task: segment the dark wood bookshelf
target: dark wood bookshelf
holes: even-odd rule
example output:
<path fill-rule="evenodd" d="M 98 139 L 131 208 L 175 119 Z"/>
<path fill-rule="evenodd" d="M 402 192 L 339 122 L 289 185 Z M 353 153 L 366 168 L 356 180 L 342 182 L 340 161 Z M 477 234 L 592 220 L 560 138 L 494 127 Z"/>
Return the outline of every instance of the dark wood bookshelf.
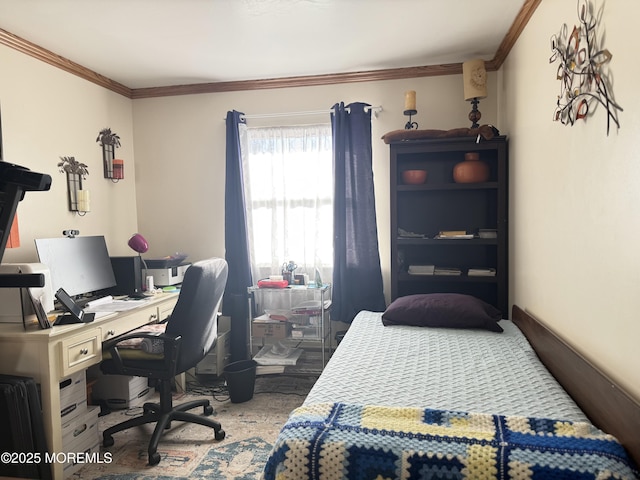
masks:
<path fill-rule="evenodd" d="M 391 299 L 412 294 L 449 292 L 470 294 L 482 299 L 500 309 L 506 318 L 508 314 L 508 145 L 506 136 L 499 136 L 491 140 L 481 140 L 478 144 L 475 137 L 399 141 L 390 143 L 391 269 Z M 481 160 L 489 166 L 488 181 L 476 183 L 456 183 L 453 178 L 454 165 L 463 161 L 466 152 L 478 152 Z M 459 268 L 462 275 L 412 275 L 407 272 L 409 265 L 430 265 Z M 426 183 L 417 185 L 403 184 L 402 171 L 423 168 L 428 172 Z M 436 239 L 435 235 L 444 230 L 463 230 L 476 236 L 471 239 Z M 468 268 L 492 268 L 496 270 L 495 276 L 467 276 Z M 496 229 L 497 238 L 478 238 L 478 229 Z M 399 235 L 399 228 L 425 237 L 405 237 Z"/>

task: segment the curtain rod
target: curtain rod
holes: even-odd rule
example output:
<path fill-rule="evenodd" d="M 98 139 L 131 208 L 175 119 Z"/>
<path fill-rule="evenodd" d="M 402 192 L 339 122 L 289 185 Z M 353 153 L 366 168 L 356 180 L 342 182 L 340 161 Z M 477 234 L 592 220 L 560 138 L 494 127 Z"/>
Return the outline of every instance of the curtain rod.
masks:
<path fill-rule="evenodd" d="M 259 114 L 241 115 L 241 118 L 246 119 L 269 118 L 310 115 L 325 114 L 329 114 L 333 112 L 333 108 L 329 108 L 331 109 L 323 110 L 307 111 L 293 112 L 275 113 Z M 382 106 L 378 106 L 374 107 L 370 106 L 366 106 L 365 111 L 371 110 L 374 114 L 375 117 L 377 117 L 379 112 L 383 111 Z M 347 106 L 346 111 L 351 111 Z"/>

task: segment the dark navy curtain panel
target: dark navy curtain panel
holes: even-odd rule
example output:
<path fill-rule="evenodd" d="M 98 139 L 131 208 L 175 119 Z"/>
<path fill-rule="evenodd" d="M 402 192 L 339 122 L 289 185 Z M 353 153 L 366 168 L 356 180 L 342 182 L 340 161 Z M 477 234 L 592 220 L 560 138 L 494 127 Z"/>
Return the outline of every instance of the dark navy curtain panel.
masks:
<path fill-rule="evenodd" d="M 332 121 L 334 185 L 334 266 L 331 316 L 333 320 L 350 323 L 360 310 L 385 311 L 385 304 L 379 254 L 373 181 L 372 154 L 371 109 L 364 109 L 370 105 L 362 103 L 353 103 L 346 106 L 342 102 L 333 106 Z"/>
<path fill-rule="evenodd" d="M 226 124 L 226 167 L 225 190 L 225 256 L 229 269 L 228 278 L 222 305 L 223 314 L 231 317 L 231 356 L 233 361 L 245 359 L 250 354 L 247 350 L 249 332 L 246 326 L 248 315 L 247 288 L 252 285 L 245 207 L 240 140 L 239 135 L 239 124 L 245 122 L 242 118 L 243 113 L 235 111 L 227 111 Z"/>

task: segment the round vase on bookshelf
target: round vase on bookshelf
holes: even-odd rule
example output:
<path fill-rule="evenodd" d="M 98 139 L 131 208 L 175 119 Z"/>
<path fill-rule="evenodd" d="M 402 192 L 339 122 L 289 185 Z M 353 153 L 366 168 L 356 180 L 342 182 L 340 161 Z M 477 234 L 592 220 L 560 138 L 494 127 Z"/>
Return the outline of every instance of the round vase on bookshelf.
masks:
<path fill-rule="evenodd" d="M 479 159 L 479 152 L 469 152 L 464 155 L 465 161 L 455 164 L 453 171 L 453 178 L 456 183 L 478 183 L 487 181 L 489 177 L 489 166 L 484 162 Z"/>

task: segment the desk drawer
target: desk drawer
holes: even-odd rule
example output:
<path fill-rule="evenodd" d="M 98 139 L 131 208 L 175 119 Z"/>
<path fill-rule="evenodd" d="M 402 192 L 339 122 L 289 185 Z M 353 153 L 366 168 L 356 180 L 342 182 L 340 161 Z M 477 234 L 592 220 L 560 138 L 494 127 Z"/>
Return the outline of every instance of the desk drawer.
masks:
<path fill-rule="evenodd" d="M 158 319 L 158 309 L 154 305 L 146 308 L 137 309 L 129 314 L 113 320 L 102 325 L 102 341 L 110 340 L 112 338 L 123 334 L 148 323 L 156 322 Z"/>
<path fill-rule="evenodd" d="M 86 368 L 91 365 L 98 363 L 102 360 L 102 337 L 100 328 L 95 328 L 88 331 L 61 341 L 60 343 L 62 362 L 61 368 L 63 376 L 67 376 L 73 373 Z"/>
<path fill-rule="evenodd" d="M 164 303 L 158 306 L 158 317 L 159 321 L 163 321 L 167 319 L 171 314 L 177 302 L 177 295 L 175 295 L 175 299 L 173 301 Z"/>

